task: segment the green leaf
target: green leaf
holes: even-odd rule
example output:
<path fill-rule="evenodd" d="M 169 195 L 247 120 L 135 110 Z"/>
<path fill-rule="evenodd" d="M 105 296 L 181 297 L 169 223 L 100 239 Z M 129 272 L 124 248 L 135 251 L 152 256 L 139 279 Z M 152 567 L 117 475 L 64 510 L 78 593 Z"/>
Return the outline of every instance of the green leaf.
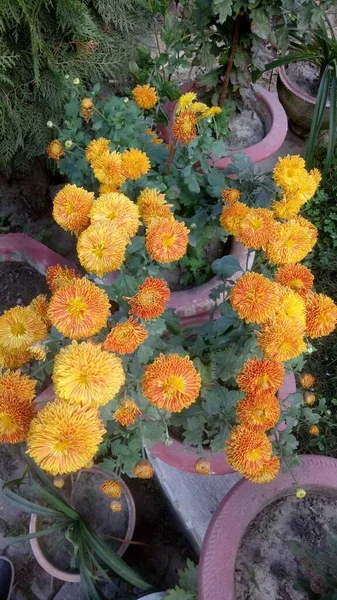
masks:
<path fill-rule="evenodd" d="M 335 147 L 336 134 L 337 118 L 337 103 L 336 80 L 336 72 L 334 71 L 332 75 L 331 81 L 330 94 L 330 111 L 329 128 L 329 132 L 327 152 L 323 173 L 323 180 L 325 179 L 328 173 L 331 166 L 334 155 Z"/>
<path fill-rule="evenodd" d="M 253 33 L 263 39 L 268 41 L 271 31 L 271 23 L 270 18 L 266 11 L 262 8 L 253 9 L 250 14 L 252 20 L 252 24 L 251 28 Z"/>
<path fill-rule="evenodd" d="M 12 536 L 4 537 L 4 539 L 8 545 L 18 543 L 24 542 L 29 540 L 45 536 L 51 534 L 60 529 L 64 528 L 64 523 L 53 524 L 50 528 L 41 529 L 33 533 L 28 534 L 19 536 Z"/>
<path fill-rule="evenodd" d="M 214 261 L 211 266 L 214 273 L 224 279 L 228 279 L 236 273 L 242 271 L 240 264 L 238 260 L 234 255 L 228 255 Z"/>
<path fill-rule="evenodd" d="M 175 587 L 174 589 L 171 589 L 166 597 L 167 600 L 197 600 L 197 595 L 193 592 L 187 591 L 179 587 Z"/>
<path fill-rule="evenodd" d="M 310 132 L 306 147 L 305 155 L 306 165 L 309 170 L 312 165 L 316 144 L 323 118 L 327 100 L 330 83 L 330 77 L 331 73 L 328 65 L 327 65 L 322 75 L 316 99 Z"/>
<path fill-rule="evenodd" d="M 221 25 L 222 24 L 228 19 L 226 18 L 232 15 L 233 6 L 232 8 L 232 0 L 213 0 L 213 8 L 214 14 L 218 14 L 218 18 Z"/>

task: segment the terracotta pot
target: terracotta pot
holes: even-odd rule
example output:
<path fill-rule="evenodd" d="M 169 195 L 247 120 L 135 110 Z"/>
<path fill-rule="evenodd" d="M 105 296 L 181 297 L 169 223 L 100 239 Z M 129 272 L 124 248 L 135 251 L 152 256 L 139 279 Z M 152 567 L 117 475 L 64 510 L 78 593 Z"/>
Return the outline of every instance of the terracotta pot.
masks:
<path fill-rule="evenodd" d="M 219 159 L 215 164 L 216 167 L 223 170 L 227 168 L 231 161 L 230 156 L 236 153 L 243 153 L 250 157 L 253 163 L 259 165 L 259 170 L 263 169 L 263 161 L 277 153 L 284 141 L 287 133 L 288 126 L 286 114 L 276 95 L 257 85 L 253 85 L 257 99 L 257 106 L 256 110 L 263 122 L 267 133 L 265 137 L 258 143 L 241 150 L 233 150 L 228 152 L 229 156 Z M 170 102 L 162 106 L 170 121 L 172 121 L 175 108 L 177 102 Z M 158 128 L 165 142 L 169 142 L 171 137 L 171 126 Z M 188 88 L 192 89 L 192 85 Z"/>
<path fill-rule="evenodd" d="M 123 499 L 125 500 L 129 518 L 127 530 L 125 534 L 125 539 L 116 553 L 121 557 L 124 555 L 129 545 L 129 541 L 133 538 L 136 516 L 136 510 L 132 494 L 128 487 L 122 479 L 117 476 L 112 476 L 97 467 L 91 469 L 82 469 L 77 473 L 85 472 L 103 474 L 106 479 L 118 479 L 123 488 Z M 71 573 L 61 570 L 53 565 L 46 556 L 40 544 L 40 538 L 33 538 L 30 541 L 32 551 L 38 563 L 47 573 L 56 578 L 66 582 L 80 583 L 80 575 L 77 573 Z M 39 530 L 39 516 L 32 513 L 30 520 L 29 529 L 29 533 L 34 533 Z M 72 496 L 73 499 L 74 490 Z"/>
<path fill-rule="evenodd" d="M 23 262 L 27 263 L 34 268 L 40 273 L 44 275 L 48 267 L 59 264 L 64 267 L 66 266 L 77 270 L 77 267 L 70 261 L 64 258 L 38 241 L 23 233 L 0 234 L 0 262 L 10 261 L 11 262 Z"/>
<path fill-rule="evenodd" d="M 294 469 L 297 485 L 290 473 L 280 473 L 274 481 L 268 484 L 257 485 L 243 479 L 238 482 L 226 496 L 214 514 L 206 533 L 201 552 L 199 572 L 199 600 L 236 600 L 234 576 L 237 553 L 246 530 L 249 525 L 264 508 L 278 499 L 294 494 L 297 487 L 303 487 L 306 491 L 331 497 L 337 498 L 337 460 L 333 458 L 309 455 L 300 456 L 301 462 L 300 466 Z"/>
<path fill-rule="evenodd" d="M 187 446 L 182 442 L 176 439 L 172 438 L 172 444 L 168 446 L 163 442 L 156 442 L 151 448 L 151 453 L 158 458 L 162 460 L 166 463 L 183 471 L 192 473 L 197 475 L 194 466 L 196 461 L 200 456 L 195 448 L 191 446 Z M 216 475 L 224 475 L 233 472 L 227 461 L 225 453 L 214 454 L 209 450 L 203 449 L 203 457 L 209 460 L 211 464 L 212 473 Z M 293 372 L 286 376 L 282 387 L 278 394 L 280 402 L 284 402 L 288 396 L 296 391 L 296 382 Z M 280 430 L 284 429 L 284 424 L 280 424 L 279 427 Z"/>
<path fill-rule="evenodd" d="M 308 135 L 311 127 L 312 119 L 317 98 L 312 96 L 300 89 L 288 78 L 285 66 L 281 66 L 278 70 L 277 88 L 280 101 L 285 110 L 289 120 L 289 125 L 295 134 L 302 136 Z M 330 103 L 328 103 L 325 110 L 321 129 L 325 130 L 329 128 L 330 110 Z"/>

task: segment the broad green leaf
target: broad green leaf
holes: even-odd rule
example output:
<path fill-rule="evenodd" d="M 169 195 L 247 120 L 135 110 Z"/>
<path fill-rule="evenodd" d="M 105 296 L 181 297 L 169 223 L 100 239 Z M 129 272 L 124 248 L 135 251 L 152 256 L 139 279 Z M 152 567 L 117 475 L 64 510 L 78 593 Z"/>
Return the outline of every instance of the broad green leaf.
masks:
<path fill-rule="evenodd" d="M 215 274 L 225 279 L 229 278 L 239 271 L 242 271 L 240 264 L 237 258 L 231 255 L 228 255 L 216 260 L 212 262 L 212 269 Z"/>

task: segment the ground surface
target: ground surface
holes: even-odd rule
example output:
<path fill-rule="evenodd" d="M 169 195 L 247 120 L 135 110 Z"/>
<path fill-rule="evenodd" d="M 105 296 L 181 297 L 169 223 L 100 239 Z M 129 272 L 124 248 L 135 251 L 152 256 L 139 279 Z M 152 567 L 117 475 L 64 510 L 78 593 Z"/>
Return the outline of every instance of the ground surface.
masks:
<path fill-rule="evenodd" d="M 27 306 L 34 297 L 40 294 L 47 294 L 49 290 L 44 276 L 39 273 L 35 269 L 24 263 L 8 262 L 0 263 L 0 279 L 1 283 L 0 290 L 0 314 L 6 309 L 19 305 Z"/>

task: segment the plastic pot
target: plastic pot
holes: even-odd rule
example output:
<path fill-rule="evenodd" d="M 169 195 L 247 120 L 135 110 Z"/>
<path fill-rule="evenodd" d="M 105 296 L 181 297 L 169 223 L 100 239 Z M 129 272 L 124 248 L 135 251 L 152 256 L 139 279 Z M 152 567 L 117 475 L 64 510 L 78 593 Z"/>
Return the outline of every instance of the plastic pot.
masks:
<path fill-rule="evenodd" d="M 136 516 L 136 511 L 133 497 L 130 490 L 123 480 L 116 476 L 112 477 L 107 473 L 96 466 L 91 469 L 83 469 L 77 473 L 92 473 L 94 478 L 95 474 L 104 475 L 104 479 L 118 479 L 123 488 L 124 511 L 127 510 L 128 514 L 128 524 L 124 540 L 117 551 L 117 553 L 121 558 L 125 553 L 133 536 L 134 532 Z M 61 570 L 54 565 L 44 552 L 41 542 L 41 538 L 34 538 L 30 540 L 31 549 L 39 565 L 50 575 L 65 582 L 80 583 L 80 577 L 79 573 L 73 573 Z M 39 530 L 40 518 L 37 514 L 32 514 L 30 520 L 29 529 L 29 533 L 34 533 Z M 76 489 L 76 483 L 71 496 L 73 500 Z"/>
<path fill-rule="evenodd" d="M 280 473 L 274 481 L 268 484 L 256 485 L 244 479 L 240 480 L 225 497 L 214 514 L 208 527 L 202 547 L 199 570 L 199 600 L 236 600 L 234 575 L 235 571 L 236 557 L 243 537 L 248 526 L 263 509 L 275 501 L 287 496 L 294 494 L 297 487 L 303 488 L 308 492 L 337 498 L 337 460 L 329 457 L 304 455 L 300 457 L 301 463 L 294 471 L 297 485 L 290 473 Z"/>

